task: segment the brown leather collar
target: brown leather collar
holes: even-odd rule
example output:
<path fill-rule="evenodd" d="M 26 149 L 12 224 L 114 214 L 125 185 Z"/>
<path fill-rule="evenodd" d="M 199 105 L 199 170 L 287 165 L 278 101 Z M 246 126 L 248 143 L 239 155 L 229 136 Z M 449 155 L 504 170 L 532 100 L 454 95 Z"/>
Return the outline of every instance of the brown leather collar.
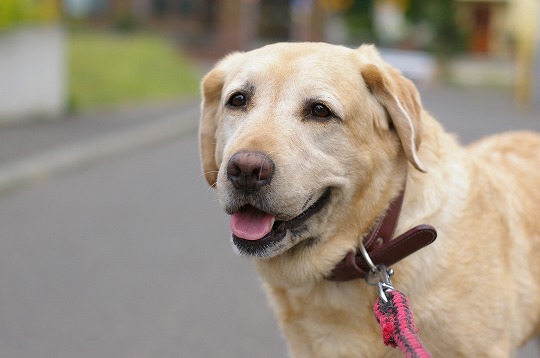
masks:
<path fill-rule="evenodd" d="M 393 199 L 384 215 L 380 218 L 375 226 L 367 236 L 363 239 L 363 244 L 372 261 L 376 265 L 383 264 L 388 267 L 426 246 L 430 244 L 436 239 L 437 235 L 435 228 L 429 225 L 420 225 L 413 228 L 393 239 L 392 238 L 395 231 L 403 202 L 405 190 L 405 185 L 399 195 Z M 336 265 L 330 275 L 326 277 L 327 280 L 336 281 L 347 281 L 367 277 L 370 267 L 358 250 L 347 253 L 345 258 Z"/>

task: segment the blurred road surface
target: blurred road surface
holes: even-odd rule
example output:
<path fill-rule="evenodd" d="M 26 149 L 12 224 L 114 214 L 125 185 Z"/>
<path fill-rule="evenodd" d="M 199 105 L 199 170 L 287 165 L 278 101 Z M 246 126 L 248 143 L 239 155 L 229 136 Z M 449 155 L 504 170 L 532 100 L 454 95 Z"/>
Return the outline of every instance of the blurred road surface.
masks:
<path fill-rule="evenodd" d="M 233 254 L 228 241 L 228 221 L 217 203 L 213 190 L 207 188 L 200 170 L 195 132 L 196 114 L 192 111 L 178 110 L 178 119 L 190 123 L 183 132 L 134 150 L 67 171 L 51 173 L 43 179 L 4 193 L 0 198 L 0 357 L 24 358 L 145 357 L 286 357 L 286 349 L 250 262 Z M 529 128 L 540 131 L 540 116 L 538 110 L 519 110 L 511 107 L 511 96 L 504 92 L 434 87 L 422 89 L 425 107 L 438 117 L 450 131 L 458 133 L 463 142 L 468 142 L 482 135 L 508 129 Z M 11 162 L 58 150 L 59 144 L 72 148 L 83 131 L 87 135 L 79 142 L 94 145 L 102 143 L 89 137 L 111 135 L 113 129 L 95 135 L 75 128 L 96 125 L 79 120 L 68 137 L 56 137 L 40 146 L 39 152 L 13 154 L 0 157 L 0 170 L 14 167 Z M 123 122 L 114 129 L 119 136 L 158 119 L 158 115 L 146 121 Z M 11 129 L 12 148 L 20 144 L 32 129 Z M 540 357 L 540 344 L 534 342 L 518 355 L 518 358 Z M 36 133 L 29 145 L 37 143 L 40 135 Z"/>

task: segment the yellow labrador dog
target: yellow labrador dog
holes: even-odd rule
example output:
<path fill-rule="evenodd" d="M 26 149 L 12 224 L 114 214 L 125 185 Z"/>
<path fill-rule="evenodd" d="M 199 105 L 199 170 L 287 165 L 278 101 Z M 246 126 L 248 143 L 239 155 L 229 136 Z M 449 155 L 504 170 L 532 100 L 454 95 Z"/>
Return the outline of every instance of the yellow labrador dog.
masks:
<path fill-rule="evenodd" d="M 339 282 L 328 280 L 335 266 L 357 248 L 404 189 L 404 198 L 395 233 L 400 234 L 419 224 L 430 224 L 438 230 L 438 240 L 392 266 L 396 273 L 392 279 L 394 286 L 409 296 L 421 338 L 434 357 L 511 357 L 523 343 L 540 332 L 540 135 L 523 132 L 493 136 L 464 149 L 423 109 L 415 85 L 382 60 L 373 46 L 367 45 L 354 49 L 320 43 L 278 43 L 245 53 L 234 53 L 222 59 L 202 81 L 203 100 L 200 127 L 201 160 L 208 185 L 216 186 L 221 205 L 231 217 L 232 243 L 238 253 L 252 257 L 284 334 L 291 357 L 400 357 L 399 351 L 382 345 L 381 333 L 372 310 L 379 293 L 362 279 Z"/>

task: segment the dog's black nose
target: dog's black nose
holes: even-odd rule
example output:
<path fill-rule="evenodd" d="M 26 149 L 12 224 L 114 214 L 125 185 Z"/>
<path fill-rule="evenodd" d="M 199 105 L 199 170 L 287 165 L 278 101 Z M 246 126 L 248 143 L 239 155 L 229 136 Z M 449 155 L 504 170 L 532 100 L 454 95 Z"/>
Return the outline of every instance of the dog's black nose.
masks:
<path fill-rule="evenodd" d="M 236 188 L 246 191 L 254 191 L 258 190 L 263 186 L 269 184 L 272 178 L 274 171 L 274 163 L 267 155 L 257 152 L 242 151 L 235 154 L 231 157 L 227 165 L 227 176 L 235 188 Z"/>

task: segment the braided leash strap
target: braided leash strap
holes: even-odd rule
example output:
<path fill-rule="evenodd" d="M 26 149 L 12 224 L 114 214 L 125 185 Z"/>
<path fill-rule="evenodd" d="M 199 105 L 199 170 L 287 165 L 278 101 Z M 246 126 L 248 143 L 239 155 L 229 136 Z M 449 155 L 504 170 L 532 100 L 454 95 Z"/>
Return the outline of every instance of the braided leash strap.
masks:
<path fill-rule="evenodd" d="M 402 293 L 396 290 L 389 290 L 384 293 L 388 299 L 386 303 L 381 297 L 376 302 L 374 308 L 375 315 L 381 327 L 383 336 L 384 344 L 395 348 L 399 348 L 406 358 L 431 358 L 430 354 L 423 345 L 418 335 L 418 331 L 414 325 L 412 313 L 407 297 Z"/>

